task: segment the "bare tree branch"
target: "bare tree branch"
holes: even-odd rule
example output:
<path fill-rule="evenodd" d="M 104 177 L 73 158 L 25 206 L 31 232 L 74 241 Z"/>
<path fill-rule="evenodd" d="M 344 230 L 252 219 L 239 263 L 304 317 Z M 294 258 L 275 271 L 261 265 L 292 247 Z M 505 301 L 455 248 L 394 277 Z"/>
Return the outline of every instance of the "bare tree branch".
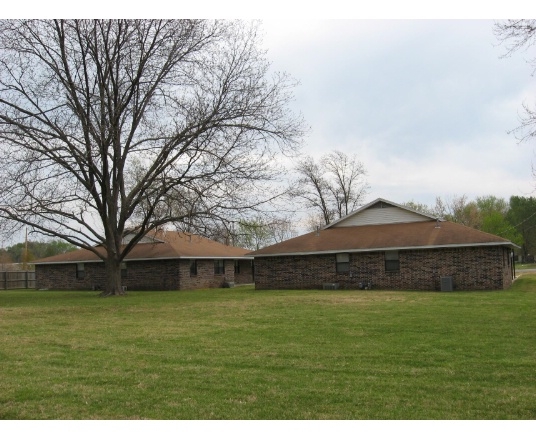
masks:
<path fill-rule="evenodd" d="M 493 31 L 498 41 L 506 47 L 507 51 L 504 57 L 509 57 L 515 52 L 522 50 L 527 51 L 533 47 L 536 43 L 536 19 L 511 19 L 500 22 L 496 22 L 493 28 Z M 536 111 L 533 106 L 523 102 L 523 111 L 520 117 L 520 125 L 509 133 L 514 133 L 517 139 L 521 142 L 534 138 L 536 135 Z M 533 66 L 532 76 L 536 73 L 536 56 L 526 61 Z"/>
<path fill-rule="evenodd" d="M 301 177 L 294 185 L 293 195 L 297 200 L 301 200 L 306 208 L 312 208 L 316 213 L 313 218 L 320 215 L 324 226 L 354 211 L 364 200 L 369 188 L 365 179 L 366 171 L 363 164 L 358 160 L 356 155 L 349 156 L 339 151 L 334 151 L 323 156 L 317 164 L 313 158 L 308 156 L 299 161 L 295 169 Z"/>
<path fill-rule="evenodd" d="M 278 153 L 295 154 L 303 133 L 303 120 L 290 112 L 288 105 L 295 82 L 285 74 L 270 74 L 264 51 L 260 51 L 256 24 L 228 21 L 175 20 L 10 20 L 0 22 L 0 219 L 27 225 L 45 234 L 57 236 L 80 247 L 93 250 L 96 243 L 103 245 L 108 277 L 107 293 L 116 293 L 120 287 L 119 263 L 145 233 L 166 224 L 197 218 L 224 219 L 234 209 L 237 213 L 259 206 L 271 198 L 273 192 L 262 194 L 263 183 L 272 180 Z M 125 232 L 135 226 L 137 232 L 128 243 L 124 243 Z"/>

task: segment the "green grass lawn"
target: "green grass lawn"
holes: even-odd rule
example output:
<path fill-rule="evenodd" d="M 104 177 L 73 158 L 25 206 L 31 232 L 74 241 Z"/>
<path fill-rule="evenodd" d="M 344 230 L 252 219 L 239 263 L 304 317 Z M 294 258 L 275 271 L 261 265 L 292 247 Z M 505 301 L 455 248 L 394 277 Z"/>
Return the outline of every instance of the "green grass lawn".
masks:
<path fill-rule="evenodd" d="M 536 263 L 516 263 L 516 269 L 522 269 L 520 270 L 527 269 L 536 269 Z"/>
<path fill-rule="evenodd" d="M 126 297 L 101 299 L 93 292 L 0 291 L 0 419 L 536 419 L 536 275 L 523 275 L 509 291 L 440 293 L 436 292 L 338 291 L 256 291 L 250 288 L 219 289 L 188 292 L 129 292 Z"/>

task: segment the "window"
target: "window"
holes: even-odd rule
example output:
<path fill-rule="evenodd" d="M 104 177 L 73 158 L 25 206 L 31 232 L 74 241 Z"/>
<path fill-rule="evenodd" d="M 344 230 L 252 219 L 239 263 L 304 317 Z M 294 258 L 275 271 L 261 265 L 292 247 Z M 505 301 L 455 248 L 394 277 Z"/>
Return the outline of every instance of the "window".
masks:
<path fill-rule="evenodd" d="M 76 266 L 76 278 L 79 279 L 83 279 L 85 276 L 85 270 L 84 263 L 77 263 Z"/>
<path fill-rule="evenodd" d="M 190 261 L 190 276 L 197 276 L 197 260 L 193 259 L 191 260 Z"/>
<path fill-rule="evenodd" d="M 240 260 L 234 260 L 234 273 L 236 274 L 240 274 Z"/>
<path fill-rule="evenodd" d="M 397 251 L 386 251 L 385 254 L 385 268 L 386 272 L 392 272 L 399 271 L 400 269 L 399 252 Z"/>
<path fill-rule="evenodd" d="M 122 262 L 121 265 L 121 276 L 122 278 L 126 278 L 127 276 L 127 264 L 126 262 Z"/>
<path fill-rule="evenodd" d="M 350 257 L 348 253 L 342 253 L 340 254 L 336 254 L 336 272 L 339 273 L 345 273 L 349 272 L 350 268 Z"/>
<path fill-rule="evenodd" d="M 221 274 L 225 274 L 225 271 L 224 260 L 220 259 L 216 260 L 214 260 L 214 274 L 217 275 Z"/>

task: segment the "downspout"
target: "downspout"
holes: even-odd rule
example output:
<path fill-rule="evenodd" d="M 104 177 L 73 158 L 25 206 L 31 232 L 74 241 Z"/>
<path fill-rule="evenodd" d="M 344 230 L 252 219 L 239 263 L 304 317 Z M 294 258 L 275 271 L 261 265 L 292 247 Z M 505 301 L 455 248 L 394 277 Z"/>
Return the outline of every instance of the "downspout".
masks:
<path fill-rule="evenodd" d="M 512 279 L 515 279 L 516 275 L 515 270 L 515 264 L 514 253 L 512 250 L 511 254 L 512 270 Z"/>

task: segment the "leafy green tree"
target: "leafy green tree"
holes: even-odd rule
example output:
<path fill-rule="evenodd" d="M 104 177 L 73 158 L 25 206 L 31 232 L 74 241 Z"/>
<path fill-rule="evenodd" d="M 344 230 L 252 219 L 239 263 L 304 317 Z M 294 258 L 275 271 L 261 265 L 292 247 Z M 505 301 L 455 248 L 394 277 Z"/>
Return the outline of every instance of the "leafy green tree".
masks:
<path fill-rule="evenodd" d="M 438 196 L 435 201 L 435 205 L 431 206 L 413 201 L 407 202 L 404 205 L 419 212 L 437 217 L 446 220 L 466 225 L 472 227 L 477 227 L 479 224 L 478 212 L 474 202 L 468 202 L 466 194 L 461 196 L 454 196 L 445 200 Z"/>
<path fill-rule="evenodd" d="M 512 196 L 509 203 L 510 207 L 507 217 L 512 229 L 516 230 L 521 236 L 523 240 L 522 247 L 522 253 L 525 258 L 529 255 L 535 256 L 536 252 L 536 198 L 532 197 L 528 197 Z"/>
<path fill-rule="evenodd" d="M 72 251 L 77 249 L 77 247 L 69 243 L 58 240 L 53 240 L 48 242 L 36 241 L 28 241 L 27 245 L 28 249 L 28 254 L 26 258 L 26 263 L 39 259 L 61 254 Z M 25 255 L 26 243 L 22 242 L 11 246 L 6 249 L 6 252 L 13 262 L 20 263 L 25 262 Z"/>
<path fill-rule="evenodd" d="M 483 218 L 481 226 L 481 230 L 507 239 L 521 247 L 524 241 L 522 234 L 513 227 L 506 217 L 499 212 L 491 212 L 486 215 Z"/>
<path fill-rule="evenodd" d="M 489 195 L 488 196 L 478 197 L 476 199 L 476 205 L 481 214 L 485 216 L 485 215 L 497 212 L 505 217 L 509 210 L 509 203 L 505 199 L 496 197 L 497 196 Z"/>
<path fill-rule="evenodd" d="M 435 206 L 431 207 L 427 205 L 412 201 L 405 203 L 405 205 L 417 211 L 436 216 L 443 219 L 468 226 L 486 232 L 506 238 L 516 244 L 521 245 L 525 240 L 522 233 L 514 227 L 509 214 L 511 209 L 510 205 L 505 199 L 490 195 L 477 197 L 475 201 L 469 201 L 466 195 L 463 195 L 444 200 L 440 197 L 436 198 Z"/>

